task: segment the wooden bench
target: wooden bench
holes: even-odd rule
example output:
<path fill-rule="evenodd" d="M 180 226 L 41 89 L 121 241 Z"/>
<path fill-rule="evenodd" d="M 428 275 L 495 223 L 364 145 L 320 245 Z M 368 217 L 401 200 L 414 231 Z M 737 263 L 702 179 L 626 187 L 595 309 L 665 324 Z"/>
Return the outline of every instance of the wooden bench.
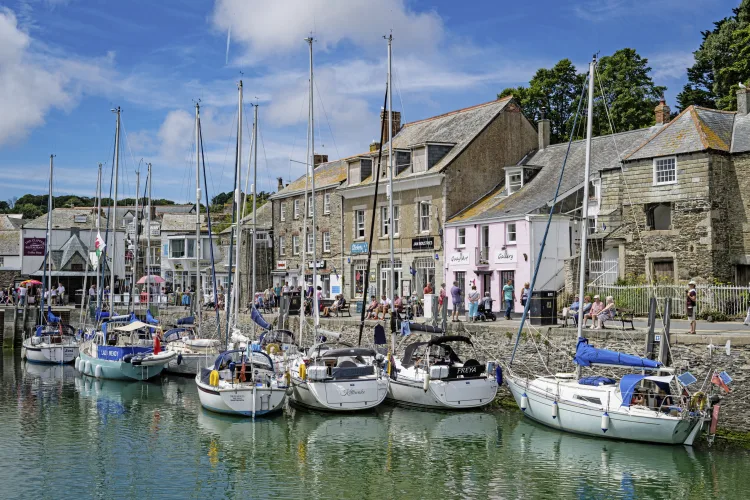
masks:
<path fill-rule="evenodd" d="M 622 329 L 625 330 L 625 324 L 628 323 L 630 324 L 630 330 L 636 330 L 633 323 L 634 315 L 634 311 L 629 309 L 618 309 L 615 316 L 614 320 L 622 322 Z"/>

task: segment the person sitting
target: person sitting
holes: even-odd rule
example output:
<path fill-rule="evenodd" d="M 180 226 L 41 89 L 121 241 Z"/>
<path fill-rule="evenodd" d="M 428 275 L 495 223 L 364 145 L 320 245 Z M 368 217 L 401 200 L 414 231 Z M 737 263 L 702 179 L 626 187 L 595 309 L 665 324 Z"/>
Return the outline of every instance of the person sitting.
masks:
<path fill-rule="evenodd" d="M 642 394 L 640 393 L 634 393 L 631 399 L 631 406 L 636 405 L 644 405 L 644 398 Z"/>
<path fill-rule="evenodd" d="M 415 292 L 413 292 L 408 302 L 411 315 L 409 319 L 413 319 L 419 316 L 421 304 L 420 300 Z"/>
<path fill-rule="evenodd" d="M 382 319 L 384 320 L 386 314 L 390 312 L 391 306 L 391 301 L 387 298 L 385 294 L 383 294 L 376 314 L 376 319 L 379 319 L 379 315 L 382 311 L 383 316 Z"/>
<path fill-rule="evenodd" d="M 596 329 L 601 329 L 606 321 L 614 319 L 616 311 L 614 300 L 612 296 L 608 296 L 606 299 L 606 305 L 597 316 L 598 321 Z M 595 328 L 594 327 L 593 323 L 591 328 Z"/>
<path fill-rule="evenodd" d="M 371 294 L 369 306 L 368 304 L 366 311 L 367 312 L 366 319 L 377 319 L 377 311 L 379 304 L 375 296 Z"/>
<path fill-rule="evenodd" d="M 579 297 L 576 293 L 574 300 L 568 307 L 564 307 L 562 311 L 562 316 L 564 321 L 567 321 L 568 318 L 573 318 L 577 317 L 580 307 L 580 302 Z"/>
<path fill-rule="evenodd" d="M 332 312 L 336 312 L 341 308 L 343 296 L 339 294 L 335 296 L 333 304 L 329 307 L 324 307 L 323 312 L 323 317 L 330 317 Z"/>
<path fill-rule="evenodd" d="M 394 299 L 393 306 L 395 312 L 400 315 L 403 314 L 404 310 L 404 300 L 396 294 Z"/>
<path fill-rule="evenodd" d="M 493 299 L 491 297 L 490 292 L 485 292 L 485 297 L 482 299 L 482 303 L 483 311 L 489 312 L 493 311 L 492 310 Z"/>
<path fill-rule="evenodd" d="M 604 308 L 604 303 L 601 302 L 599 294 L 594 296 L 594 301 L 591 306 L 589 313 L 583 314 L 584 322 L 582 326 L 584 329 L 586 326 L 588 318 L 592 320 L 592 328 L 594 328 L 599 314 Z"/>

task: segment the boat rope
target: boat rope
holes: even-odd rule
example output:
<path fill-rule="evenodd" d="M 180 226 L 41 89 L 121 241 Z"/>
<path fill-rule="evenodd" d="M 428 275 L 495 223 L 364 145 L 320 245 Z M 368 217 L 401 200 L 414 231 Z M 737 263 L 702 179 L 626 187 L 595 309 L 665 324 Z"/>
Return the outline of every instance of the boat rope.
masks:
<path fill-rule="evenodd" d="M 204 150 L 202 135 L 202 129 L 200 125 L 200 116 L 198 122 L 198 127 L 201 156 L 203 171 L 204 187 L 206 198 L 206 216 L 208 228 L 210 254 L 212 277 L 213 299 L 213 304 L 216 315 L 217 339 L 221 341 L 221 328 L 220 315 L 218 303 L 219 302 L 218 283 L 216 275 L 214 250 L 213 243 L 213 234 L 210 209 L 210 199 L 208 191 Z"/>
<path fill-rule="evenodd" d="M 569 140 L 559 177 L 554 197 L 551 204 L 545 230 L 536 262 L 534 272 L 530 286 L 529 293 L 529 297 L 533 292 L 538 274 L 549 230 L 558 198 L 567 162 L 573 141 L 572 135 Z M 527 300 L 524 309 L 509 364 L 509 367 L 514 361 L 520 338 L 530 308 L 531 300 Z M 578 108 L 574 119 L 573 130 L 575 130 L 578 122 L 585 92 L 587 86 L 583 83 L 581 93 L 579 99 Z"/>

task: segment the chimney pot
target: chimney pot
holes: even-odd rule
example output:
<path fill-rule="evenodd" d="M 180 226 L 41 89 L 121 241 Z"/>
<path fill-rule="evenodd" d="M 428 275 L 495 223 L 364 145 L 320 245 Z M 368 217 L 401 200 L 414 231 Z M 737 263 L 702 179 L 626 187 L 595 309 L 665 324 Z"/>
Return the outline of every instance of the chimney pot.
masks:
<path fill-rule="evenodd" d="M 327 163 L 328 161 L 328 155 L 326 154 L 314 154 L 314 166 L 315 168 L 319 165 L 323 163 Z"/>
<path fill-rule="evenodd" d="M 377 141 L 373 140 L 370 144 L 369 149 L 370 152 L 377 152 L 380 147 L 380 143 Z"/>
<path fill-rule="evenodd" d="M 750 109 L 750 89 L 744 88 L 740 88 L 737 92 L 737 108 L 738 114 L 746 115 Z"/>
<path fill-rule="evenodd" d="M 282 177 L 278 177 L 277 180 L 278 181 L 278 185 L 277 190 L 280 191 L 284 188 L 283 179 Z"/>
<path fill-rule="evenodd" d="M 541 150 L 545 149 L 546 147 L 550 145 L 550 122 L 547 118 L 543 118 L 538 121 L 538 149 Z M 544 116 L 544 112 L 542 112 L 542 116 Z"/>
<path fill-rule="evenodd" d="M 670 118 L 671 112 L 670 107 L 666 103 L 663 95 L 659 103 L 655 108 L 655 123 L 658 125 L 665 125 L 670 122 Z"/>
<path fill-rule="evenodd" d="M 392 121 L 393 127 L 392 134 L 394 137 L 398 133 L 401 128 L 401 113 L 397 111 L 392 111 Z M 384 121 L 386 122 L 386 128 L 387 126 L 387 115 L 385 111 L 381 108 L 381 112 L 380 116 L 381 122 Z M 387 141 L 387 136 L 385 138 Z"/>

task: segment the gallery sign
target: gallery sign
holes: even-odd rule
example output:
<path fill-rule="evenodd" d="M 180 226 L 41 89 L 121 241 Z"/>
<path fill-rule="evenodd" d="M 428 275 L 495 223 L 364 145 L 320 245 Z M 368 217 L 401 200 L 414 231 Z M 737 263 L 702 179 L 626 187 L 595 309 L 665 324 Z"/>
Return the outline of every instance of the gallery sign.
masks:
<path fill-rule="evenodd" d="M 449 262 L 452 265 L 457 265 L 455 266 L 464 265 L 469 265 L 469 257 L 468 253 L 460 252 L 459 253 L 455 253 L 451 255 Z"/>
<path fill-rule="evenodd" d="M 46 239 L 44 238 L 28 237 L 30 238 L 24 238 L 24 256 L 44 256 L 46 247 Z"/>
<path fill-rule="evenodd" d="M 513 263 L 517 262 L 516 253 L 516 249 L 506 249 L 502 250 L 498 250 L 495 255 L 495 264 L 502 264 Z"/>
<path fill-rule="evenodd" d="M 434 237 L 418 237 L 412 239 L 412 250 L 432 250 L 435 248 L 434 243 Z"/>
<path fill-rule="evenodd" d="M 356 242 L 351 244 L 351 254 L 355 255 L 358 254 L 364 254 L 368 253 L 368 243 L 366 242 Z"/>

